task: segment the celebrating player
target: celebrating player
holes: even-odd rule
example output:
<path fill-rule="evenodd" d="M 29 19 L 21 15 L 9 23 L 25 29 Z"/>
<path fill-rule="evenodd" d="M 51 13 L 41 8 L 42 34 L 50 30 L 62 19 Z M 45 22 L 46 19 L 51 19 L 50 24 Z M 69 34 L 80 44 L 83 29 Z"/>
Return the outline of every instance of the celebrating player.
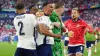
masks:
<path fill-rule="evenodd" d="M 33 34 L 35 34 L 34 28 L 37 22 L 34 15 L 32 14 L 26 14 L 26 10 L 24 4 L 19 3 L 18 5 L 17 3 L 16 10 L 17 15 L 18 14 L 14 19 L 14 25 L 17 32 L 16 32 L 18 36 L 18 40 L 17 49 L 14 56 L 37 56 L 36 45 L 36 43 L 35 43 Z"/>
<path fill-rule="evenodd" d="M 64 5 L 61 3 L 55 3 L 54 8 L 55 6 L 54 10 L 55 9 L 52 13 L 51 17 L 50 15 L 50 21 L 51 19 L 52 23 L 57 22 L 61 25 L 60 26 L 58 25 L 59 26 L 54 26 L 53 30 L 52 28 L 53 33 L 58 34 L 62 34 L 63 33 L 62 29 L 64 28 L 64 25 L 62 21 L 61 15 L 63 14 L 64 10 Z M 53 50 L 53 56 L 63 56 L 63 52 L 62 49 L 63 51 L 62 46 L 64 45 L 61 45 L 61 40 L 57 38 L 54 38 L 54 43 L 55 43 L 52 48 Z"/>
<path fill-rule="evenodd" d="M 80 15 L 79 16 L 79 12 L 78 8 L 74 8 L 73 10 L 72 8 L 71 17 L 73 18 L 66 21 L 65 22 L 65 26 L 68 30 L 69 39 L 68 50 L 68 56 L 82 56 L 83 55 L 84 47 L 84 34 L 85 30 L 89 32 L 90 34 L 92 32 L 91 28 L 87 26 L 89 25 L 79 17 Z"/>
<path fill-rule="evenodd" d="M 61 38 L 61 34 L 53 34 L 52 31 L 53 26 L 54 26 L 51 22 L 49 17 L 52 13 L 53 9 L 52 3 L 46 2 L 48 3 L 44 3 L 43 6 L 43 8 L 44 16 L 39 17 L 38 19 L 39 19 L 38 21 L 39 25 L 38 26 L 39 30 L 38 28 L 39 33 L 36 41 L 37 41 L 37 45 L 38 45 L 37 49 L 38 53 L 39 56 L 53 56 L 52 53 L 51 45 L 55 44 L 54 43 L 54 41 L 53 37 Z"/>
<path fill-rule="evenodd" d="M 36 5 L 32 5 L 29 7 L 30 13 L 31 14 L 37 15 L 36 14 L 38 11 L 39 10 L 37 6 Z"/>

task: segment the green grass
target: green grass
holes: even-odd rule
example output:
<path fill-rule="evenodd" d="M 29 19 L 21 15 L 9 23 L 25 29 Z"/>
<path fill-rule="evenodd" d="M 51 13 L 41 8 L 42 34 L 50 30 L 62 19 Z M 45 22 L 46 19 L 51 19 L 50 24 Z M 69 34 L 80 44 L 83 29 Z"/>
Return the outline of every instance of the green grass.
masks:
<path fill-rule="evenodd" d="M 97 53 L 95 55 L 94 51 L 94 47 L 92 50 L 92 56 L 100 56 L 100 41 L 97 45 Z M 84 56 L 88 56 L 88 54 L 86 49 L 85 47 Z"/>
<path fill-rule="evenodd" d="M 0 56 L 13 56 L 15 52 L 16 48 L 16 43 L 12 44 L 10 44 L 7 42 L 0 42 Z"/>
<path fill-rule="evenodd" d="M 16 43 L 12 44 L 14 45 L 7 43 L 9 42 L 0 42 L 0 56 L 13 56 L 15 52 L 16 48 Z M 92 56 L 100 56 L 100 43 L 98 43 L 97 52 L 98 53 L 94 54 L 94 47 L 92 51 Z M 85 47 L 84 56 L 87 56 L 88 53 L 87 52 Z"/>

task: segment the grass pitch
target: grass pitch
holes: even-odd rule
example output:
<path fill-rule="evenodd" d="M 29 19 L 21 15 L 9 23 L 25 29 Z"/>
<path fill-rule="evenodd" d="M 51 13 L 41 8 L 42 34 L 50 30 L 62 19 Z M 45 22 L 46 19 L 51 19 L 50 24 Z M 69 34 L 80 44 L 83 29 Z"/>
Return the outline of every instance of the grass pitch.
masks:
<path fill-rule="evenodd" d="M 10 44 L 7 42 L 0 42 L 0 56 L 13 56 L 15 52 L 17 44 L 16 41 L 14 44 Z M 97 48 L 97 53 L 95 55 L 94 51 L 94 47 L 92 51 L 92 56 L 100 56 L 100 43 L 99 41 Z M 82 56 L 89 56 L 86 54 L 88 54 L 86 49 L 85 47 L 84 55 Z"/>

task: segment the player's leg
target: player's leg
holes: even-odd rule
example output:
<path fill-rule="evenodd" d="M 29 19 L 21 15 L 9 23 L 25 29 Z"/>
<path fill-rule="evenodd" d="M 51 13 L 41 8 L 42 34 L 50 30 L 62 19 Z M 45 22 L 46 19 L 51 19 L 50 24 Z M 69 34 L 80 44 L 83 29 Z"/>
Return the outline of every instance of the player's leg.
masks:
<path fill-rule="evenodd" d="M 76 56 L 75 51 L 76 53 L 76 47 L 75 46 L 71 47 L 73 46 L 68 46 L 68 56 Z"/>
<path fill-rule="evenodd" d="M 92 45 L 91 47 L 92 41 L 86 41 L 86 46 L 88 54 L 88 56 L 91 56 L 91 49 Z"/>
<path fill-rule="evenodd" d="M 49 49 L 48 56 L 53 56 L 52 47 Z"/>
<path fill-rule="evenodd" d="M 67 56 L 67 52 L 68 44 L 68 40 L 65 40 L 64 43 L 64 56 Z"/>
<path fill-rule="evenodd" d="M 57 40 L 55 40 L 55 42 L 53 46 L 52 47 L 53 52 L 53 56 L 63 56 L 63 51 L 61 45 L 61 41 Z"/>
<path fill-rule="evenodd" d="M 13 40 L 14 36 L 13 39 L 11 36 L 11 44 L 14 44 Z"/>
<path fill-rule="evenodd" d="M 37 51 L 35 50 L 24 49 L 26 50 L 24 52 L 25 56 L 37 56 Z"/>
<path fill-rule="evenodd" d="M 37 52 L 38 56 L 53 56 L 52 53 L 51 45 L 48 44 L 44 44 L 37 47 Z"/>
<path fill-rule="evenodd" d="M 91 46 L 92 49 L 95 45 L 95 41 L 92 41 Z"/>
<path fill-rule="evenodd" d="M 94 49 L 94 53 L 98 52 L 97 51 L 97 47 L 96 49 L 97 45 L 97 39 L 95 42 Z"/>
<path fill-rule="evenodd" d="M 14 56 L 25 56 L 24 53 L 24 49 L 20 48 L 17 48 L 15 53 Z"/>
<path fill-rule="evenodd" d="M 84 46 L 82 45 L 78 46 L 76 48 L 76 56 L 83 56 L 84 48 Z"/>
<path fill-rule="evenodd" d="M 10 45 L 10 36 L 8 36 L 8 42 Z"/>

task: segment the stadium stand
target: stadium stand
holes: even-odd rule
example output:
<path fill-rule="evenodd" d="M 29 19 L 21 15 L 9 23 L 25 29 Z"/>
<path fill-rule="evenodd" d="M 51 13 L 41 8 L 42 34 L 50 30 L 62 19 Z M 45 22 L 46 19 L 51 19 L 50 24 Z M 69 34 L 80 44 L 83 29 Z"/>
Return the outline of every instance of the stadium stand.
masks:
<path fill-rule="evenodd" d="M 62 20 L 63 18 L 63 22 L 64 21 L 70 18 L 70 10 L 71 8 L 76 7 L 80 8 L 81 11 L 82 9 L 81 16 L 87 23 L 92 23 L 94 26 L 95 28 L 95 26 L 98 27 L 96 26 L 100 27 L 100 9 L 97 8 L 100 8 L 100 0 L 90 0 L 92 1 L 88 0 L 48 0 L 50 2 L 54 3 L 59 2 L 63 2 L 65 5 L 65 9 L 66 7 Z M 15 15 L 14 11 L 13 13 L 11 12 L 4 13 L 4 11 L 0 12 L 0 39 L 3 39 L 2 35 L 6 36 L 4 35 L 7 34 L 10 30 L 10 32 L 14 33 L 15 31 L 13 24 L 13 19 Z M 10 10 L 8 9 L 15 8 L 15 4 L 16 5 L 18 1 L 16 0 L 0 0 L 0 3 L 2 10 L 5 9 Z M 48 1 L 46 0 L 23 0 L 22 2 L 26 4 L 24 5 L 28 8 L 30 5 L 37 4 L 39 6 L 40 3 L 36 3 L 39 1 L 44 2 Z M 96 8 L 98 9 L 93 9 Z M 12 15 L 14 16 L 11 16 Z"/>

